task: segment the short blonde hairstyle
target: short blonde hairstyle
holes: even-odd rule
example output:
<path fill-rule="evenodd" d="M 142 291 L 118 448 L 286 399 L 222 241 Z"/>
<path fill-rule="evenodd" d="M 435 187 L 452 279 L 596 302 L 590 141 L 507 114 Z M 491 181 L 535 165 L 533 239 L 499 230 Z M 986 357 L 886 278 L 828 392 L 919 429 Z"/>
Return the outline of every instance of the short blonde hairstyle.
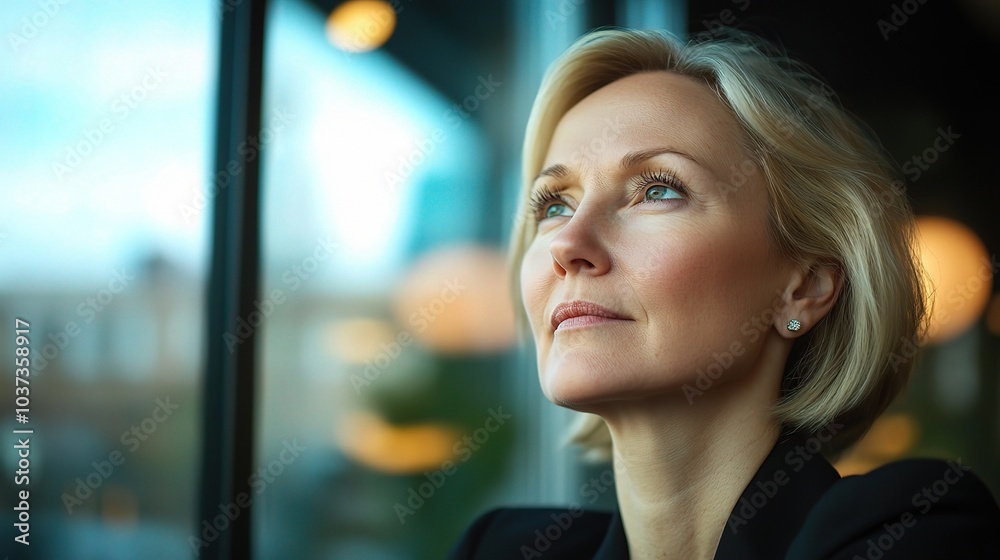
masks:
<path fill-rule="evenodd" d="M 871 130 L 843 108 L 823 81 L 804 64 L 790 59 L 758 36 L 729 29 L 687 44 L 661 31 L 602 28 L 582 36 L 547 69 L 529 116 L 523 149 L 522 186 L 509 254 L 513 295 L 521 340 L 529 330 L 520 292 L 520 263 L 535 234 L 526 205 L 534 179 L 541 169 L 557 124 L 567 111 L 588 95 L 618 79 L 641 72 L 668 71 L 696 79 L 709 86 L 742 126 L 748 155 L 763 173 L 769 200 L 769 237 L 781 254 L 803 267 L 810 262 L 837 266 L 845 281 L 838 299 L 826 317 L 795 341 L 784 371 L 782 390 L 772 409 L 781 424 L 813 434 L 834 422 L 840 425 L 825 452 L 834 457 L 858 440 L 905 387 L 915 366 L 913 352 L 927 326 L 921 267 L 913 244 L 915 221 L 896 168 Z M 602 419 L 586 413 L 576 429 L 574 441 L 607 457 L 610 450 L 610 435 Z"/>

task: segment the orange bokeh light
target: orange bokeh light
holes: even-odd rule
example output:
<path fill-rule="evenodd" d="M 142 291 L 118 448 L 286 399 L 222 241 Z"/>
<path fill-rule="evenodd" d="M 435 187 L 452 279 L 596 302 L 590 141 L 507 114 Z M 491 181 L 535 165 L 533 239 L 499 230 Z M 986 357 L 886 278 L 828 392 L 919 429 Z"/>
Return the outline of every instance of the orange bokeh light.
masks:
<path fill-rule="evenodd" d="M 940 343 L 952 339 L 967 330 L 982 314 L 988 301 L 992 285 L 993 270 L 984 244 L 975 233 L 959 222 L 941 217 L 924 216 L 917 219 L 919 255 L 926 271 L 925 286 L 927 290 L 930 319 L 926 341 L 933 343 Z"/>

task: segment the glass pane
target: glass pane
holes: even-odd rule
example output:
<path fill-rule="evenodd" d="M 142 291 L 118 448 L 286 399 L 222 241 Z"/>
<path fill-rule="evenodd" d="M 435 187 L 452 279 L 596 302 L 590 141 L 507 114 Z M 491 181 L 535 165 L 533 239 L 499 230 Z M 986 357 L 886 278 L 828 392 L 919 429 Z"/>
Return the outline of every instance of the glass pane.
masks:
<path fill-rule="evenodd" d="M 203 331 L 207 252 L 207 193 L 213 141 L 218 16 L 212 3 L 189 0 L 170 2 L 44 2 L 4 2 L 0 7 L 0 20 L 8 23 L 0 56 L 4 77 L 0 84 L 0 187 L 5 203 L 0 206 L 0 284 L 0 357 L 9 368 L 18 354 L 28 353 L 30 375 L 24 372 L 24 401 L 14 402 L 12 379 L 2 399 L 3 469 L 12 474 L 23 459 L 24 479 L 5 476 L 3 504 L 21 504 L 24 491 L 23 526 L 6 525 L 2 550 L 13 558 L 192 558 L 188 539 L 195 525 L 200 428 L 200 376 L 203 366 Z M 16 338 L 15 320 L 23 320 L 24 339 Z M 28 546 L 13 541 L 25 529 Z"/>
<path fill-rule="evenodd" d="M 526 444 L 524 433 L 538 428 L 527 423 L 511 395 L 513 386 L 537 388 L 533 368 L 512 369 L 513 319 L 507 289 L 500 229 L 513 212 L 503 209 L 498 139 L 489 127 L 502 122 L 511 93 L 498 65 L 463 63 L 463 43 L 445 52 L 419 54 L 438 67 L 436 79 L 400 60 L 398 49 L 353 52 L 391 26 L 432 50 L 457 39 L 450 31 L 439 35 L 415 5 L 386 3 L 354 15 L 355 29 L 344 12 L 326 13 L 301 0 L 279 0 L 271 3 L 265 59 L 265 103 L 260 140 L 267 143 L 263 164 L 264 254 L 261 427 L 258 448 L 255 547 L 261 558 L 441 558 L 464 526 L 488 503 L 496 503 L 512 485 L 507 475 L 512 459 Z M 516 489 L 530 494 L 532 485 Z"/>

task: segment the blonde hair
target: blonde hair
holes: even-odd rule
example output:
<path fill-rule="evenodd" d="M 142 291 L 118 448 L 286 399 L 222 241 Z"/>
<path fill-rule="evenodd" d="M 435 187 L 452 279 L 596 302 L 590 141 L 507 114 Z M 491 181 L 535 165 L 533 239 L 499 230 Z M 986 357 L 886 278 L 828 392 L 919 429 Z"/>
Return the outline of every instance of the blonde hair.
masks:
<path fill-rule="evenodd" d="M 533 180 L 542 167 L 556 126 L 566 112 L 588 95 L 618 79 L 641 72 L 669 71 L 705 82 L 740 122 L 749 154 L 763 174 L 769 199 L 769 237 L 781 254 L 803 267 L 810 263 L 834 265 L 842 272 L 844 282 L 839 298 L 826 317 L 795 341 L 784 371 L 782 390 L 772 410 L 781 424 L 813 434 L 834 422 L 841 425 L 825 452 L 835 456 L 859 439 L 907 384 L 915 364 L 912 351 L 926 325 L 921 269 L 913 246 L 914 218 L 894 165 L 870 130 L 841 106 L 824 82 L 803 64 L 788 58 L 757 36 L 729 29 L 703 40 L 684 43 L 661 31 L 603 28 L 582 36 L 547 69 L 530 114 L 523 149 L 522 186 L 509 254 L 513 295 L 521 340 L 529 330 L 519 288 L 520 262 L 535 233 L 525 209 Z M 606 456 L 610 451 L 610 435 L 602 419 L 586 413 L 577 427 L 574 441 Z"/>

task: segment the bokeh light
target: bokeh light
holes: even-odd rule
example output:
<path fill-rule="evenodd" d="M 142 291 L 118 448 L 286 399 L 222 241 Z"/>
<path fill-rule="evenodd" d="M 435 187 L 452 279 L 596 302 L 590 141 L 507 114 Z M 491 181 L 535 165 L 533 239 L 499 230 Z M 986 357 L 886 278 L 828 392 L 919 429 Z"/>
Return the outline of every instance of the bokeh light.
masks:
<path fill-rule="evenodd" d="M 395 474 L 419 473 L 424 470 L 441 468 L 443 462 L 453 458 L 455 443 L 461 435 L 458 430 L 444 424 L 428 423 L 400 426 L 391 424 L 369 411 L 356 411 L 340 423 L 337 432 L 337 441 L 346 455 L 372 469 Z"/>
<path fill-rule="evenodd" d="M 495 249 L 470 245 L 462 245 L 427 253 L 413 265 L 401 284 L 396 301 L 395 312 L 397 320 L 408 328 L 414 337 L 425 345 L 443 353 L 483 353 L 496 352 L 510 347 L 515 341 L 514 316 L 510 298 L 506 260 L 503 254 Z"/>
<path fill-rule="evenodd" d="M 989 297 L 993 274 L 985 245 L 974 232 L 961 223 L 943 217 L 923 216 L 917 219 L 919 255 L 926 271 L 925 284 L 928 294 L 928 308 L 930 312 L 930 321 L 924 342 L 939 343 L 952 339 L 965 331 L 982 315 Z"/>
<path fill-rule="evenodd" d="M 327 37 L 333 45 L 347 52 L 355 53 L 373 50 L 383 45 L 393 33 L 396 22 L 396 13 L 388 2 L 377 0 L 350 0 L 340 5 L 332 11 L 327 20 Z"/>

